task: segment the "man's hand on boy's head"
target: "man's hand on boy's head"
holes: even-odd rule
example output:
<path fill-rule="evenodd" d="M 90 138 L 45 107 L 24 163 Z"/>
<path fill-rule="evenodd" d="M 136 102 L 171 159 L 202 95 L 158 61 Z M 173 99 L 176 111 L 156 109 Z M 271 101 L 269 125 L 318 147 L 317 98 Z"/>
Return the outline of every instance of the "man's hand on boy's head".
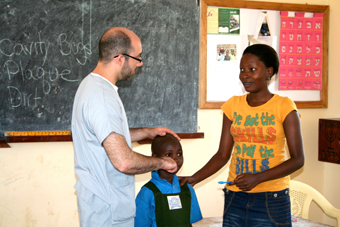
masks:
<path fill-rule="evenodd" d="M 163 136 L 164 136 L 168 133 L 172 135 L 178 139 L 179 141 L 181 140 L 179 136 L 174 132 L 172 130 L 165 127 L 157 127 L 155 128 L 150 128 L 148 133 L 150 138 L 152 139 L 158 135 Z"/>
<path fill-rule="evenodd" d="M 168 157 L 162 157 L 160 158 L 164 160 L 161 168 L 159 169 L 162 169 L 170 173 L 172 173 L 176 172 L 178 167 L 177 168 L 177 164 L 172 158 Z"/>

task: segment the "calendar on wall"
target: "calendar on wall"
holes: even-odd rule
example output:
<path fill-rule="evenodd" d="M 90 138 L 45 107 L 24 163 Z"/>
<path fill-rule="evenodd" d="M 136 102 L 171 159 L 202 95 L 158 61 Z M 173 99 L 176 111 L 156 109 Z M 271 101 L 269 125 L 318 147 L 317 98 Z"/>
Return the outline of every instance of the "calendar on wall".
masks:
<path fill-rule="evenodd" d="M 322 90 L 322 64 L 323 54 L 322 50 L 323 28 L 323 13 L 297 13 L 285 11 L 280 11 L 281 22 L 279 56 L 280 61 L 279 80 L 279 90 Z"/>

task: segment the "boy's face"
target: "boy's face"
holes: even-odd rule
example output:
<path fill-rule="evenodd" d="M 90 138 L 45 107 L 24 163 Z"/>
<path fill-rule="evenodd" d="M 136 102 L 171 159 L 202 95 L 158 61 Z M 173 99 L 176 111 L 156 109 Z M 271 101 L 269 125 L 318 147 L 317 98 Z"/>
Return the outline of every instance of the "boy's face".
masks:
<path fill-rule="evenodd" d="M 177 171 L 172 174 L 176 174 L 182 166 L 183 164 L 183 153 L 182 148 L 179 142 L 175 143 L 170 141 L 167 142 L 162 144 L 163 145 L 159 147 L 158 157 L 169 157 L 173 159 L 177 164 Z"/>

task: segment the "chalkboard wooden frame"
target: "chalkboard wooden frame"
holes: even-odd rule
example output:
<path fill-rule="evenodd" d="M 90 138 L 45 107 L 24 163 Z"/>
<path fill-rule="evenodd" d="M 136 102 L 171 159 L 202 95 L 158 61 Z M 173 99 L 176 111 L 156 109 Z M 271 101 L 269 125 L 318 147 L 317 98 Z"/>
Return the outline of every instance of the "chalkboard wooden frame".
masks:
<path fill-rule="evenodd" d="M 324 14 L 323 21 L 323 58 L 322 81 L 322 89 L 320 92 L 320 100 L 314 101 L 295 101 L 297 107 L 302 109 L 309 108 L 327 108 L 328 100 L 328 44 L 329 22 L 329 6 L 325 5 L 296 4 L 249 1 L 243 1 L 205 0 L 201 0 L 200 5 L 200 55 L 200 109 L 219 109 L 224 102 L 208 102 L 207 99 L 207 7 L 209 6 L 252 9 L 269 10 L 286 11 L 307 12 L 322 13 Z"/>
<path fill-rule="evenodd" d="M 72 136 L 70 135 L 50 135 L 46 136 L 8 136 L 4 138 L 0 139 L 0 148 L 10 148 L 10 145 L 7 143 L 26 142 L 47 142 L 68 141 L 72 141 Z M 204 138 L 204 133 L 202 132 L 199 132 L 195 133 L 177 133 L 178 136 L 182 139 L 199 139 Z M 139 144 L 151 144 L 152 140 L 148 138 L 138 141 Z"/>

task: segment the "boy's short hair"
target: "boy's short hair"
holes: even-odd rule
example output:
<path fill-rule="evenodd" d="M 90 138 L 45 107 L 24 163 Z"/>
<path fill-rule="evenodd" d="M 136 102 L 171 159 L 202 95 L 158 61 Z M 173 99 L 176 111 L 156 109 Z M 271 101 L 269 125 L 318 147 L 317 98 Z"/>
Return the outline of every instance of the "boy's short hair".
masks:
<path fill-rule="evenodd" d="M 152 154 L 155 154 L 156 156 L 160 156 L 161 149 L 161 145 L 171 142 L 172 143 L 176 143 L 180 144 L 180 143 L 177 138 L 176 138 L 172 135 L 168 133 L 164 136 L 159 136 L 159 135 L 154 138 L 151 144 L 151 148 Z"/>

